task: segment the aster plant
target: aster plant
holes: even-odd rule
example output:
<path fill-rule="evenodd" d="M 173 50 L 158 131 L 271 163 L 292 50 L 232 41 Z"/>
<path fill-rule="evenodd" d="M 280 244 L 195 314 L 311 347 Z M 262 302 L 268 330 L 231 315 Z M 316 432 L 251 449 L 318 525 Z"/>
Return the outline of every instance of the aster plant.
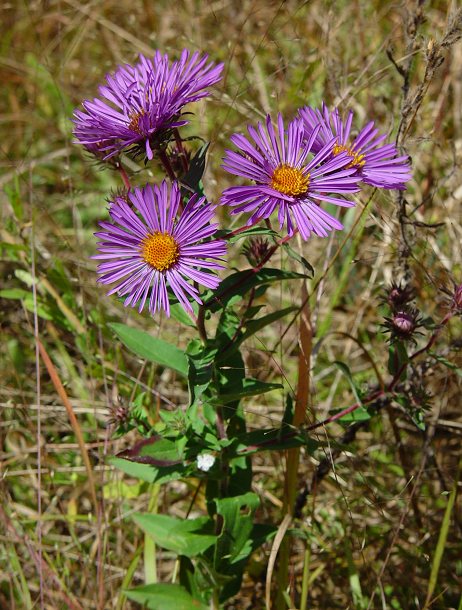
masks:
<path fill-rule="evenodd" d="M 274 282 L 293 283 L 313 276 L 309 263 L 287 243 L 298 233 L 303 240 L 317 240 L 343 228 L 341 208 L 354 208 L 364 184 L 386 189 L 404 189 L 411 176 L 410 163 L 371 122 L 352 137 L 352 112 L 344 120 L 339 109 L 303 107 L 291 117 L 275 116 L 247 127 L 247 134 L 233 134 L 222 165 L 233 181 L 213 204 L 207 197 L 203 181 L 207 144 L 196 150 L 182 135 L 187 105 L 208 95 L 221 76 L 223 65 L 209 60 L 207 55 L 184 50 L 177 61 L 158 51 L 150 58 L 141 55 L 135 65 L 124 65 L 108 76 L 96 99 L 86 100 L 74 116 L 74 136 L 87 151 L 120 171 L 125 187 L 109 200 L 108 218 L 98 224 L 96 254 L 98 282 L 109 288 L 108 294 L 143 316 L 145 325 L 154 324 L 163 316 L 172 317 L 184 330 L 178 342 L 187 344 L 185 350 L 131 324 L 111 323 L 110 330 L 135 354 L 173 372 L 188 391 L 187 404 L 180 408 L 168 401 L 169 409 L 154 409 L 144 392 L 112 409 L 111 426 L 118 435 L 134 429 L 142 435 L 137 443 L 117 456 L 114 463 L 130 475 L 161 483 L 188 477 L 204 486 L 208 515 L 185 521 L 168 515 L 136 515 L 135 522 L 162 547 L 179 554 L 179 584 L 151 584 L 126 592 L 129 597 L 150 607 L 161 607 L 167 598 L 169 607 L 181 602 L 182 607 L 219 610 L 239 590 L 247 560 L 258 546 L 275 538 L 278 527 L 253 523 L 260 499 L 252 490 L 252 454 L 262 451 L 299 450 L 314 454 L 318 446 L 310 431 L 349 415 L 361 406 L 366 414 L 378 398 L 393 397 L 411 360 L 422 352 L 408 352 L 418 339 L 417 328 L 432 329 L 409 304 L 415 293 L 405 284 L 394 282 L 382 303 L 391 310 L 384 326 L 391 333 L 389 360 L 391 380 L 361 397 L 361 401 L 309 426 L 300 426 L 309 397 L 286 392 L 284 420 L 276 427 L 248 432 L 242 400 L 284 388 L 281 384 L 248 377 L 240 346 L 259 330 L 304 308 L 290 306 L 264 314 L 254 300 L 262 298 Z M 140 156 L 148 163 L 158 155 L 168 176 L 159 183 L 136 184 L 136 175 L 129 177 L 123 155 Z M 250 266 L 224 273 L 228 248 L 244 239 L 242 251 Z M 297 271 L 270 266 L 272 257 L 282 246 L 303 267 Z M 284 511 L 294 513 L 297 461 L 288 459 L 287 480 L 295 482 L 285 498 Z M 237 229 L 220 229 L 214 215 L 218 209 L 228 225 L 227 214 L 239 217 Z M 457 287 L 444 322 L 460 312 L 461 288 Z M 302 349 L 298 365 L 300 378 L 311 373 Z M 280 560 L 280 570 L 287 577 L 287 561 Z"/>

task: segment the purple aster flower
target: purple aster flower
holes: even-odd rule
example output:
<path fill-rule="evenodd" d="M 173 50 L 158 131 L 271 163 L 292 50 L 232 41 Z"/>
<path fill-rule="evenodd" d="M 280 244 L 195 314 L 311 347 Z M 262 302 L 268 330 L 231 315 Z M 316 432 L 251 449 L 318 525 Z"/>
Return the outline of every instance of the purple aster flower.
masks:
<path fill-rule="evenodd" d="M 254 185 L 230 187 L 222 193 L 221 204 L 237 206 L 231 213 L 252 212 L 248 225 L 253 224 L 261 219 L 270 217 L 277 209 L 280 228 L 286 223 L 288 234 L 292 235 L 297 227 L 303 239 L 308 239 L 311 233 L 321 236 L 327 236 L 329 230 L 344 228 L 340 222 L 320 207 L 319 202 L 327 202 L 346 207 L 354 206 L 353 202 L 333 196 L 332 193 L 354 193 L 359 191 L 355 169 L 345 167 L 348 154 L 344 152 L 333 157 L 331 153 L 335 141 L 334 137 L 309 160 L 312 144 L 317 135 L 316 129 L 309 141 L 305 143 L 303 122 L 298 119 L 292 120 L 285 131 L 282 117 L 279 113 L 277 129 L 271 124 L 271 118 L 267 115 L 266 128 L 259 122 L 256 129 L 248 125 L 248 132 L 253 142 L 242 135 L 234 134 L 230 139 L 240 150 L 236 152 L 227 150 L 223 166 L 228 172 L 255 181 Z"/>
<path fill-rule="evenodd" d="M 334 144 L 331 151 L 331 158 L 345 151 L 348 155 L 348 167 L 356 168 L 362 182 L 381 188 L 405 190 L 405 184 L 412 176 L 408 156 L 399 156 L 395 145 L 384 143 L 388 135 L 379 133 L 378 129 L 374 128 L 374 121 L 369 122 L 358 134 L 355 139 L 351 137 L 351 128 L 353 116 L 353 111 L 349 112 L 346 122 L 341 119 L 338 109 L 334 109 L 331 113 L 323 103 L 321 110 L 306 106 L 299 111 L 299 115 L 304 124 L 306 138 L 310 139 L 317 129 L 317 134 L 313 141 L 313 151 L 319 151 L 334 138 Z"/>
<path fill-rule="evenodd" d="M 194 194 L 189 200 L 184 209 L 180 212 L 181 196 L 179 185 L 174 183 L 169 191 L 165 180 L 160 186 L 147 185 L 143 188 L 136 188 L 128 194 L 128 201 L 121 197 L 116 197 L 109 210 L 112 222 L 99 222 L 104 231 L 94 234 L 102 240 L 98 243 L 99 254 L 92 258 L 105 261 L 98 264 L 99 282 L 106 284 L 116 284 L 108 293 L 126 297 L 123 305 L 135 307 L 141 312 L 148 300 L 148 309 L 153 315 L 159 309 L 164 309 L 169 317 L 170 313 L 167 285 L 186 311 L 193 311 L 189 298 L 201 303 L 198 289 L 188 279 L 213 289 L 221 282 L 216 275 L 208 271 L 223 268 L 219 261 L 226 251 L 226 243 L 221 240 L 204 241 L 215 233 L 218 224 L 209 224 L 216 207 Z"/>
<path fill-rule="evenodd" d="M 128 147 L 136 147 L 146 153 L 150 160 L 153 156 L 152 148 L 168 138 L 168 130 L 188 123 L 181 116 L 183 105 L 207 96 L 206 88 L 220 80 L 223 64 L 207 63 L 208 55 L 201 56 L 197 51 L 191 55 L 188 50 L 183 50 L 180 59 L 170 65 L 168 55 L 162 55 L 158 50 L 152 59 L 140 55 L 138 63 L 134 66 L 128 65 L 120 66 L 115 73 L 106 76 L 107 85 L 98 87 L 101 98 L 83 101 L 84 111 L 78 110 L 74 112 L 74 134 L 78 141 L 90 150 L 96 146 L 107 158 Z"/>

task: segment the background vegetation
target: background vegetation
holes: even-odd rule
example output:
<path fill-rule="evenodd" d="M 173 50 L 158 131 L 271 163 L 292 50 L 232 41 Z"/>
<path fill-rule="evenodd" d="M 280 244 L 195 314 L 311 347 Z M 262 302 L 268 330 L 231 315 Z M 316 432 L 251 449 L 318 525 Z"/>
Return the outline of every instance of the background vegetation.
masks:
<path fill-rule="evenodd" d="M 224 80 L 209 100 L 195 105 L 192 130 L 212 141 L 204 187 L 212 200 L 234 180 L 219 167 L 229 136 L 270 111 L 290 117 L 302 104 L 349 104 L 362 124 L 372 118 L 401 143 L 413 160 L 414 178 L 403 198 L 371 190 L 342 216 L 347 229 L 325 240 L 314 237 L 307 244 L 294 244 L 315 269 L 315 278 L 307 284 L 313 337 L 310 422 L 356 401 L 345 369 L 361 392 L 386 377 L 388 352 L 383 332 L 384 292 L 392 279 L 404 278 L 414 288 L 416 305 L 437 323 L 447 311 L 446 289 L 462 281 L 461 252 L 462 51 L 455 3 L 445 1 L 389 3 L 376 0 L 242 1 L 59 0 L 3 2 L 0 47 L 1 103 L 0 126 L 1 273 L 0 420 L 2 473 L 0 519 L 0 608 L 37 608 L 41 585 L 46 608 L 135 608 L 120 592 L 150 576 L 167 583 L 175 569 L 171 554 L 155 549 L 129 517 L 133 512 L 150 510 L 184 517 L 191 504 L 198 515 L 204 508 L 204 498 L 185 483 L 174 482 L 161 489 L 132 480 L 108 464 L 108 457 L 134 443 L 137 433 L 115 439 L 110 424 L 115 409 L 130 402 L 134 380 L 153 419 L 159 409 L 175 410 L 186 403 L 185 389 L 170 370 L 141 362 L 118 343 L 107 323 L 123 321 L 184 345 L 184 329 L 174 321 L 128 311 L 96 284 L 93 235 L 99 219 L 106 217 L 105 193 L 120 186 L 119 175 L 101 171 L 72 141 L 70 116 L 82 99 L 94 96 L 107 71 L 159 48 L 175 57 L 183 47 L 202 50 L 226 64 Z M 413 374 L 430 395 L 417 397 L 414 411 L 394 401 L 345 434 L 345 421 L 317 431 L 324 450 L 316 458 L 302 457 L 299 474 L 299 518 L 293 525 L 290 568 L 291 607 L 299 609 L 303 569 L 308 587 L 308 608 L 462 608 L 461 512 L 456 493 L 461 453 L 460 319 L 452 319 L 433 347 L 439 358 L 419 358 Z M 297 370 L 298 324 L 288 318 L 260 331 L 248 348 L 245 364 L 254 377 L 294 385 Z M 255 490 L 262 498 L 260 521 L 279 524 L 282 519 L 285 459 L 282 453 L 255 457 Z M 265 587 L 270 547 L 254 555 L 241 593 L 228 608 L 256 610 L 265 607 Z M 246 405 L 255 427 L 280 423 L 284 405 L 283 395 L 276 392 Z M 302 287 L 268 291 L 268 309 L 302 304 Z M 229 265 L 238 266 L 244 259 L 235 247 Z M 298 264 L 282 257 L 279 265 Z"/>

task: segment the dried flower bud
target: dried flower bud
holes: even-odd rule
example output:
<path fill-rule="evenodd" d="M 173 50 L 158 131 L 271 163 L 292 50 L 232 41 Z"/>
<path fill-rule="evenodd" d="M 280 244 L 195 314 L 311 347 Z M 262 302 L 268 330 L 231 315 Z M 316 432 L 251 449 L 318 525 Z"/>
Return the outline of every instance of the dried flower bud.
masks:
<path fill-rule="evenodd" d="M 267 240 L 263 238 L 255 238 L 250 240 L 248 244 L 245 245 L 242 251 L 251 265 L 254 267 L 258 265 L 264 258 L 268 252 L 269 248 L 269 244 Z"/>
<path fill-rule="evenodd" d="M 392 310 L 395 311 L 402 308 L 414 298 L 414 292 L 413 288 L 401 283 L 392 282 L 386 297 L 386 301 Z"/>

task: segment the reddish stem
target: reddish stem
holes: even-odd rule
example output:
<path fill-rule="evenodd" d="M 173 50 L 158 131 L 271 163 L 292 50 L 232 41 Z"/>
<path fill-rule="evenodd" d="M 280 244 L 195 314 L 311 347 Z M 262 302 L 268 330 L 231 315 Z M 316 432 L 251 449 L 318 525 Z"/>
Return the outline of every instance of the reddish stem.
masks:
<path fill-rule="evenodd" d="M 123 181 L 125 186 L 127 190 L 131 190 L 131 185 L 130 180 L 123 166 L 119 163 L 118 165 L 118 169 Z"/>
<path fill-rule="evenodd" d="M 189 167 L 188 161 L 185 150 L 183 146 L 183 142 L 179 133 L 179 130 L 176 128 L 174 131 L 174 135 L 180 159 L 181 158 L 184 174 L 187 174 Z"/>
<path fill-rule="evenodd" d="M 176 176 L 173 169 L 169 159 L 165 151 L 166 150 L 159 150 L 158 152 L 159 158 L 161 161 L 168 175 L 172 182 L 176 180 Z"/>

